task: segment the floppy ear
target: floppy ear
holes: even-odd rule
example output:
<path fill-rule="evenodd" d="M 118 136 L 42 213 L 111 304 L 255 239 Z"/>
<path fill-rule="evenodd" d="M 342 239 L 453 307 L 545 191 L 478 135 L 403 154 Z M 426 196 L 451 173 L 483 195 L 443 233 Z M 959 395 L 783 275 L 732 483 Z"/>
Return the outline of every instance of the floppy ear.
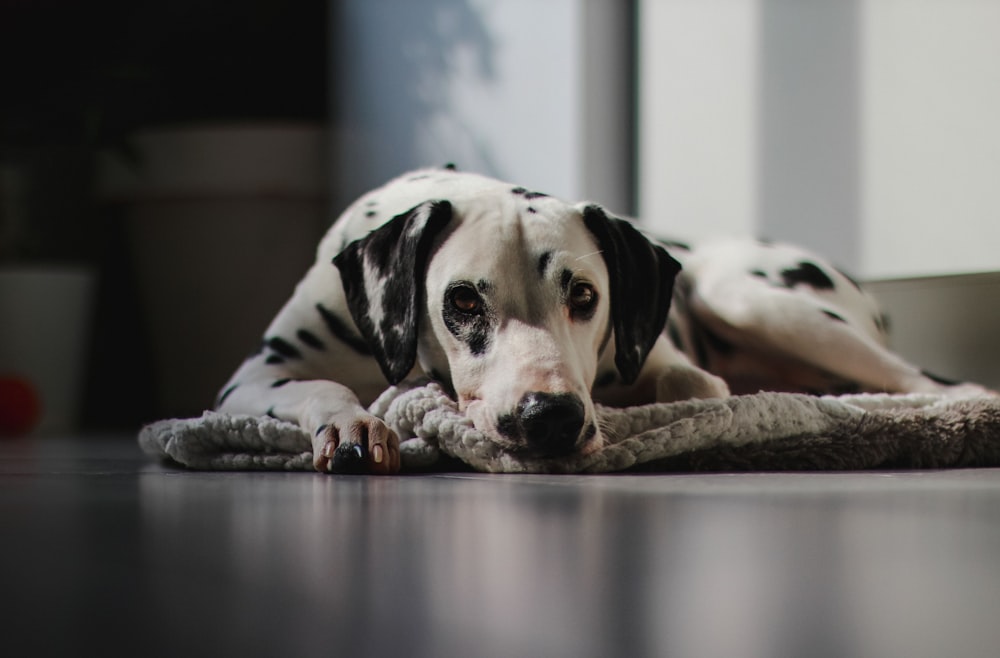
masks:
<path fill-rule="evenodd" d="M 664 328 L 671 301 L 674 281 L 682 266 L 660 246 L 653 244 L 627 221 L 609 216 L 597 205 L 588 205 L 583 208 L 583 218 L 587 228 L 597 240 L 609 274 L 612 324 L 615 336 L 615 362 L 624 383 L 631 384 L 636 380 L 645 360 Z"/>
<path fill-rule="evenodd" d="M 402 381 L 414 366 L 417 352 L 417 336 L 421 302 L 424 293 L 423 280 L 435 238 L 452 218 L 452 207 L 448 201 L 427 201 L 392 219 L 365 237 L 351 243 L 332 260 L 340 272 L 350 313 L 387 380 L 394 385 Z"/>

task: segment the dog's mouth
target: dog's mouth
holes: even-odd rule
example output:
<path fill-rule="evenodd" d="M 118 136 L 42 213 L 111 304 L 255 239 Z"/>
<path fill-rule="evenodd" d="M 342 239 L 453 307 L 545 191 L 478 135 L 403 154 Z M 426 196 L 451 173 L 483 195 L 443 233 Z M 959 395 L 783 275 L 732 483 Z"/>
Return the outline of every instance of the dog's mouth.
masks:
<path fill-rule="evenodd" d="M 499 415 L 485 402 L 476 398 L 460 398 L 460 408 L 479 430 L 504 450 L 522 457 L 547 459 L 589 455 L 599 449 L 604 441 L 592 410 L 587 409 L 578 397 L 568 394 L 535 393 L 526 394 L 513 410 Z"/>

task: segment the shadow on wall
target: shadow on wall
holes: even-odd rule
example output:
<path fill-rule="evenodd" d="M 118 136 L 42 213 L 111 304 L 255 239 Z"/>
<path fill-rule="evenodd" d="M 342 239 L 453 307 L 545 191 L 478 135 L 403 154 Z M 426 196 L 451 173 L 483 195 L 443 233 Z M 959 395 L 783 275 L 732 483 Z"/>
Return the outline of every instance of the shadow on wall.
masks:
<path fill-rule="evenodd" d="M 496 79 L 495 53 L 497 45 L 483 18 L 483 4 L 459 0 L 383 0 L 374 4 L 368 0 L 344 0 L 331 7 L 332 53 L 330 102 L 334 161 L 334 209 L 345 204 L 363 192 L 408 169 L 454 161 L 460 168 L 492 173 L 491 156 L 481 141 L 453 116 L 449 80 L 465 73 L 487 81 Z M 446 129 L 449 144 L 463 144 L 458 153 L 445 152 L 451 147 L 442 147 L 442 162 L 426 162 L 427 144 Z"/>

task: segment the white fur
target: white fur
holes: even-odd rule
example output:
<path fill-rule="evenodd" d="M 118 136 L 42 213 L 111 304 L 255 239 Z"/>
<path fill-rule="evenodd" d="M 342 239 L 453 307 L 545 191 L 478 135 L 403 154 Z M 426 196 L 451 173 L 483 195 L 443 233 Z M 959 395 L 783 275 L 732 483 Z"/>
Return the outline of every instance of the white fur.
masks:
<path fill-rule="evenodd" d="M 844 379 L 865 389 L 895 392 L 936 391 L 944 388 L 886 349 L 873 301 L 820 259 L 792 246 L 726 241 L 672 254 L 684 264 L 671 317 L 686 341 L 682 351 L 661 335 L 634 384 L 594 388 L 595 379 L 614 368 L 614 340 L 610 340 L 610 278 L 597 242 L 583 225 L 580 208 L 547 196 L 531 200 L 530 211 L 511 192 L 513 185 L 473 174 L 429 170 L 407 174 L 366 195 L 347 208 L 320 243 L 317 260 L 264 335 L 291 339 L 304 329 L 323 340 L 323 351 L 297 344 L 301 357 L 268 363 L 269 351 L 247 359 L 228 383 L 219 409 L 231 413 L 268 414 L 298 423 L 313 436 L 316 468 L 328 469 L 333 445 L 348 442 L 368 444 L 370 469 L 380 473 L 398 469 L 398 440 L 382 423 L 363 409 L 387 385 L 374 361 L 333 338 L 315 310 L 318 303 L 337 313 L 355 334 L 359 331 L 348 316 L 340 272 L 330 263 L 343 246 L 426 201 L 448 200 L 455 216 L 431 257 L 424 278 L 416 376 L 434 370 L 451 382 L 461 408 L 478 428 L 506 442 L 496 431 L 497 417 L 512 410 L 527 392 L 573 393 L 584 402 L 586 423 L 595 423 L 594 401 L 621 405 L 729 395 L 724 377 L 744 388 L 762 385 L 780 390 L 800 390 Z M 486 353 L 476 357 L 445 327 L 441 309 L 448 285 L 457 280 L 490 281 L 494 287 L 487 296 L 499 322 Z M 539 281 L 537 253 L 551 250 L 553 272 L 568 270 L 597 289 L 599 301 L 592 319 L 582 322 L 572 320 L 553 277 Z M 775 286 L 782 270 L 800 261 L 816 262 L 835 280 L 834 290 Z M 732 348 L 710 351 L 706 371 L 696 366 L 696 343 L 710 333 Z M 381 314 L 380 285 L 386 274 L 367 264 L 363 273 L 366 289 Z M 590 452 L 602 444 L 600 427 L 591 438 L 581 438 L 577 451 Z"/>

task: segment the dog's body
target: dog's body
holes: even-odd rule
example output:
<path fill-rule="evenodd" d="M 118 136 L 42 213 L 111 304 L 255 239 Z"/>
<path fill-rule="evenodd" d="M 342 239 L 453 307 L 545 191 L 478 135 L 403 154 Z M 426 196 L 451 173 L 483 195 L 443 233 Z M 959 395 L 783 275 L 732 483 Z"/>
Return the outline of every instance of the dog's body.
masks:
<path fill-rule="evenodd" d="M 847 277 L 803 251 L 789 246 L 746 242 L 719 243 L 692 250 L 676 244 L 669 247 L 685 269 L 664 248 L 595 205 L 573 205 L 507 183 L 446 168 L 409 173 L 360 198 L 343 213 L 320 243 L 317 260 L 267 330 L 261 350 L 246 360 L 221 392 L 216 406 L 222 411 L 272 416 L 296 422 L 312 434 L 317 470 L 392 472 L 399 468 L 398 438 L 365 408 L 387 385 L 422 373 L 444 384 L 473 423 L 507 449 L 551 456 L 599 449 L 603 439 L 593 404 L 631 405 L 768 389 L 822 393 L 848 390 L 939 391 L 950 385 L 928 376 L 885 349 L 883 324 L 876 305 Z"/>

